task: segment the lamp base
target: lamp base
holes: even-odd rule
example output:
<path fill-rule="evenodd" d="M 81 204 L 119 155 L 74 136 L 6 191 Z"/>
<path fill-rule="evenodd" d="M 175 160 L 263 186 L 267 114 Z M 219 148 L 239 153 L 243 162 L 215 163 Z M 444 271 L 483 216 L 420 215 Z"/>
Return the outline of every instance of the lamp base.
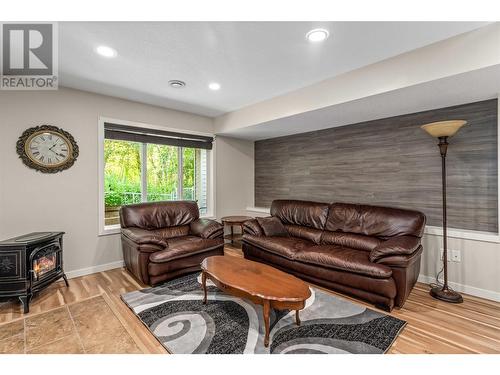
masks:
<path fill-rule="evenodd" d="M 451 290 L 446 287 L 436 287 L 431 289 L 430 294 L 433 297 L 440 300 L 451 303 L 462 303 L 463 299 L 461 295 L 457 292 Z"/>

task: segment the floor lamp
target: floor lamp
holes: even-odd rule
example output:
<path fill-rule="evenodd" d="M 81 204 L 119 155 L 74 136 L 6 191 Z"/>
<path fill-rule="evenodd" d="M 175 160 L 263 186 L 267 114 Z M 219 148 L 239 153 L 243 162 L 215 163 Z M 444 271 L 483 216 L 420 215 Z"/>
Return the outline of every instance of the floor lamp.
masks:
<path fill-rule="evenodd" d="M 447 262 L 447 216 L 446 193 L 446 156 L 449 138 L 456 134 L 459 129 L 467 123 L 463 120 L 453 120 L 430 123 L 420 127 L 433 137 L 440 139 L 438 145 L 440 151 L 442 164 L 442 196 L 443 244 L 443 262 L 444 282 L 443 286 L 437 286 L 431 289 L 430 294 L 437 299 L 452 303 L 459 303 L 463 302 L 462 296 L 458 293 L 450 289 L 448 285 Z"/>

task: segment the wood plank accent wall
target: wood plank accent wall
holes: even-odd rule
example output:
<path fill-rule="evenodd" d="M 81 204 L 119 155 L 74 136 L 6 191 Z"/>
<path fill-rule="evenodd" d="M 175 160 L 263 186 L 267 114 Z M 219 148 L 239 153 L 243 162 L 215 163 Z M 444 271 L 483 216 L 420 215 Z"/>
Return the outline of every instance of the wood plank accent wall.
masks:
<path fill-rule="evenodd" d="M 269 207 L 274 199 L 299 199 L 329 202 L 348 202 L 401 207 L 422 210 L 427 216 L 427 224 L 433 226 L 441 226 L 441 164 L 437 141 L 420 129 L 420 125 L 430 122 L 451 119 L 464 119 L 469 122 L 450 141 L 447 160 L 448 190 L 448 221 L 451 228 L 494 232 L 498 232 L 498 161 L 497 154 L 498 100 L 485 101 L 415 113 L 339 127 L 259 141 L 255 142 L 255 206 L 260 207 Z"/>

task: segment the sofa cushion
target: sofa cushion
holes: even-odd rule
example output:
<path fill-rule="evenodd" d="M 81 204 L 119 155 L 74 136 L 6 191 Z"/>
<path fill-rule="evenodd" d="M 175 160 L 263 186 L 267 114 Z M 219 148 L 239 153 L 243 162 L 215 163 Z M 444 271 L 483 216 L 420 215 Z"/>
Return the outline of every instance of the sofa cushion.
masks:
<path fill-rule="evenodd" d="M 330 207 L 325 229 L 329 231 L 339 231 L 383 238 L 388 238 L 396 236 L 407 235 L 421 237 L 425 226 L 425 215 L 421 212 L 410 210 L 395 208 L 353 204 L 341 203 L 334 203 Z"/>
<path fill-rule="evenodd" d="M 264 235 L 264 233 L 261 227 L 256 219 L 251 219 L 253 220 L 248 220 L 243 223 L 243 233 L 249 234 L 252 235 L 260 236 Z"/>
<path fill-rule="evenodd" d="M 369 251 L 373 250 L 377 246 L 383 241 L 376 237 L 357 234 L 351 233 L 339 232 L 335 232 L 323 231 L 321 239 L 321 244 L 328 245 L 336 245 L 360 250 Z"/>
<path fill-rule="evenodd" d="M 392 276 L 392 271 L 390 267 L 381 264 L 373 263 L 369 260 L 369 252 L 333 245 L 321 245 L 308 248 L 295 253 L 295 261 L 318 265 L 324 267 L 336 269 L 368 276 L 376 278 L 388 278 Z"/>
<path fill-rule="evenodd" d="M 167 202 L 154 202 L 144 203 L 122 206 L 120 209 L 120 223 L 122 228 L 132 227 L 136 227 L 149 230 L 170 227 L 187 225 L 199 218 L 199 210 L 196 202 L 192 201 L 171 201 Z"/>
<path fill-rule="evenodd" d="M 287 237 L 288 233 L 285 227 L 277 217 L 257 217 L 256 219 L 263 231 L 266 236 L 272 236 Z"/>
<path fill-rule="evenodd" d="M 155 263 L 162 263 L 189 256 L 199 253 L 212 250 L 223 245 L 225 241 L 221 238 L 213 239 L 205 239 L 194 236 L 185 236 L 168 240 L 168 248 L 164 250 L 153 253 L 149 256 L 149 261 Z"/>
<path fill-rule="evenodd" d="M 285 227 L 288 232 L 290 236 L 305 239 L 313 242 L 319 245 L 323 231 L 314 228 L 310 228 L 305 226 L 293 225 L 285 225 Z"/>
<path fill-rule="evenodd" d="M 243 237 L 244 241 L 251 243 L 253 245 L 265 250 L 289 259 L 294 260 L 295 255 L 298 251 L 303 250 L 309 247 L 314 246 L 313 242 L 298 238 L 292 237 L 268 237 L 256 236 L 245 234 Z"/>
<path fill-rule="evenodd" d="M 271 215 L 279 218 L 283 224 L 288 224 L 304 226 L 323 230 L 326 222 L 329 208 L 329 204 L 296 200 L 273 200 L 271 207 Z"/>
<path fill-rule="evenodd" d="M 184 225 L 180 226 L 175 226 L 156 229 L 151 230 L 151 232 L 167 240 L 173 238 L 186 236 L 188 235 L 190 230 L 190 226 L 188 225 Z"/>

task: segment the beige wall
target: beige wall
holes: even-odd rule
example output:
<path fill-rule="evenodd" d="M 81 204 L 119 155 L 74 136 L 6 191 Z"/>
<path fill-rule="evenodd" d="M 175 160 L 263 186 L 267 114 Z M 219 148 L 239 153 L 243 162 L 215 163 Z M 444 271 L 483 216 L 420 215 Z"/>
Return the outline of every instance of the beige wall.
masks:
<path fill-rule="evenodd" d="M 448 276 L 452 287 L 458 290 L 488 298 L 500 301 L 500 243 L 488 242 L 456 238 L 448 238 L 448 250 L 461 250 L 461 262 L 448 262 Z M 420 273 L 422 282 L 429 280 L 424 276 L 434 278 L 441 268 L 440 252 L 442 248 L 442 236 L 426 234 L 423 240 L 424 250 Z"/>
<path fill-rule="evenodd" d="M 55 91 L 0 92 L 0 164 L 0 238 L 6 238 L 32 231 L 58 230 L 65 231 L 65 267 L 68 272 L 122 261 L 122 257 L 118 235 L 98 236 L 98 117 L 102 116 L 209 133 L 213 132 L 213 121 L 209 118 L 85 92 L 63 88 Z M 79 158 L 73 167 L 61 173 L 50 175 L 37 172 L 24 166 L 17 154 L 15 148 L 17 139 L 26 128 L 42 124 L 49 124 L 61 127 L 71 133 L 78 143 L 80 151 Z M 224 146 L 221 153 L 223 158 Z"/>
<path fill-rule="evenodd" d="M 220 136 L 216 136 L 216 213 L 217 218 L 230 215 L 246 215 L 246 207 L 253 206 L 254 196 L 254 142 Z"/>

